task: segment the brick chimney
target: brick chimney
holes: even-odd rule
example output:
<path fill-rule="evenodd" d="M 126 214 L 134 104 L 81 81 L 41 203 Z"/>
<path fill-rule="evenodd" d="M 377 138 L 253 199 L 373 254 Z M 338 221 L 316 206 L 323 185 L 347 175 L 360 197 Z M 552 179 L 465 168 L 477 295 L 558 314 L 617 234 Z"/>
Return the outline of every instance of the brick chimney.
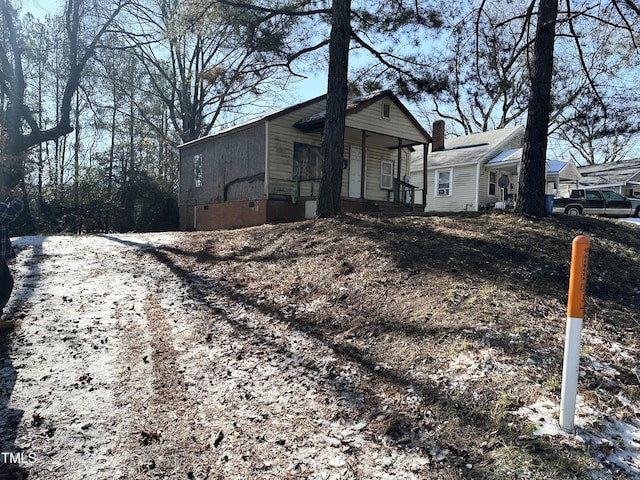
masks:
<path fill-rule="evenodd" d="M 444 120 L 436 120 L 433 124 L 432 147 L 432 151 L 441 151 L 445 149 L 445 124 Z"/>

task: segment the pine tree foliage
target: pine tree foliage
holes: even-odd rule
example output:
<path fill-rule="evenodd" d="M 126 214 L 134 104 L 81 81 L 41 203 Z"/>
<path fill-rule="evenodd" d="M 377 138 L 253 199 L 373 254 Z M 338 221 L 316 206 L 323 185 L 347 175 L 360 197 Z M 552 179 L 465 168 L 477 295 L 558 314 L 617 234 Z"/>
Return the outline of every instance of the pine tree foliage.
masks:
<path fill-rule="evenodd" d="M 326 172 L 341 170 L 343 150 L 344 108 L 346 96 L 389 88 L 409 100 L 433 100 L 429 114 L 447 118 L 464 133 L 521 123 L 531 110 L 529 93 L 535 68 L 534 44 L 542 2 L 468 0 L 445 5 L 440 2 L 292 0 L 68 0 L 60 3 L 60 11 L 42 19 L 20 13 L 19 2 L 0 0 L 0 64 L 1 182 L 8 185 L 26 184 L 37 225 L 53 230 L 123 230 L 152 228 L 150 224 L 176 226 L 177 145 L 213 132 L 286 103 L 289 82 L 331 65 L 325 138 Z M 638 75 L 640 10 L 635 0 L 611 0 L 595 3 L 584 0 L 563 0 L 558 7 L 548 122 L 539 129 L 571 146 L 578 163 L 616 159 L 626 155 L 640 126 L 640 102 L 635 85 L 628 80 Z M 338 175 L 327 175 L 333 179 L 322 216 L 340 211 Z M 538 153 L 532 168 L 523 169 L 524 190 L 536 184 L 544 154 Z M 336 8 L 344 6 L 339 47 L 331 33 L 337 20 Z M 535 209 L 522 208 L 527 214 L 539 214 L 539 197 Z"/>

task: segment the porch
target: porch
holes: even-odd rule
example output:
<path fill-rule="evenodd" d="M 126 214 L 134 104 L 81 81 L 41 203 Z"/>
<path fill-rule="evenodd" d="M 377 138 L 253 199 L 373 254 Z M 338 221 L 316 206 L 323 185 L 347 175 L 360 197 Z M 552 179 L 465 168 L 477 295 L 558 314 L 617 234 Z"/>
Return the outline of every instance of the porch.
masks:
<path fill-rule="evenodd" d="M 348 100 L 345 121 L 345 153 L 342 190 L 342 196 L 350 201 L 360 200 L 357 206 L 368 205 L 367 201 L 396 203 L 412 210 L 421 199 L 415 197 L 422 191 L 422 204 L 426 202 L 425 193 L 409 182 L 410 174 L 411 153 L 416 146 L 422 146 L 424 154 L 423 162 L 426 170 L 427 146 L 431 141 L 431 137 L 402 104 L 391 92 L 382 92 Z M 306 134 L 323 135 L 326 112 L 320 112 L 295 123 L 295 127 Z"/>

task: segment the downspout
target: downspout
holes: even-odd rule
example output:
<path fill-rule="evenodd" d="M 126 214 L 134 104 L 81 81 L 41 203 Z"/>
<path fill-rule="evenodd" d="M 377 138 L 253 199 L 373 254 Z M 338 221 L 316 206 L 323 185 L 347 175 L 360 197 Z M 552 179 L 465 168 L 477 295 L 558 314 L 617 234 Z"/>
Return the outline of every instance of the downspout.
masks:
<path fill-rule="evenodd" d="M 401 175 L 402 163 L 402 138 L 398 137 L 398 142 L 397 151 L 398 149 L 397 158 L 397 169 L 398 181 L 402 181 Z M 394 181 L 393 190 L 394 194 L 393 195 L 393 201 L 395 202 L 397 201 L 402 202 L 405 200 L 400 197 L 401 190 L 398 186 L 397 194 L 398 198 L 396 198 L 396 186 Z"/>

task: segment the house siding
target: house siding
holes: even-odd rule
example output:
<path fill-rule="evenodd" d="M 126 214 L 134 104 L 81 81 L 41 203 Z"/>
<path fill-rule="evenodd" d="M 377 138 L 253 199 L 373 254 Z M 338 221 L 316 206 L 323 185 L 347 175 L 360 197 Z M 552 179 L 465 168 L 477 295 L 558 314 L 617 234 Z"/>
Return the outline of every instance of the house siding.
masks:
<path fill-rule="evenodd" d="M 293 150 L 295 141 L 321 147 L 322 135 L 303 133 L 293 126 L 299 120 L 324 109 L 326 104 L 323 100 L 269 122 L 269 147 L 268 187 L 269 195 L 290 195 L 296 200 L 313 199 L 317 198 L 320 181 L 293 181 Z M 385 133 L 407 138 L 407 132 L 414 131 L 416 136 L 420 135 L 415 128 L 399 109 L 391 102 L 390 115 L 391 119 L 388 124 L 381 118 L 382 100 L 357 113 L 347 117 L 347 126 L 371 131 L 380 130 L 381 121 L 387 129 Z M 391 157 L 387 148 L 370 144 L 366 145 L 366 160 L 365 173 L 366 177 L 365 198 L 371 200 L 387 201 L 392 199 L 391 191 L 380 189 L 380 177 L 381 161 L 391 159 L 394 163 L 394 175 L 397 175 L 397 155 L 394 151 Z M 348 197 L 349 166 L 342 171 L 342 197 Z M 344 158 L 349 159 L 351 146 L 361 147 L 360 143 L 345 143 Z M 403 170 L 408 169 L 407 157 L 403 155 Z"/>
<path fill-rule="evenodd" d="M 485 209 L 504 199 L 497 183 L 500 177 L 505 174 L 510 178 L 510 184 L 517 184 L 517 177 L 514 173 L 516 166 L 509 166 L 511 171 L 497 165 L 493 169 L 485 164 L 501 152 L 522 147 L 523 130 L 520 126 L 507 133 L 506 137 L 501 139 L 490 132 L 475 135 L 486 135 L 479 140 L 477 136 L 459 137 L 460 139 L 465 138 L 467 143 L 463 143 L 458 140 L 448 149 L 444 151 L 430 151 L 427 160 L 427 204 L 424 211 L 443 212 L 454 212 Z M 412 155 L 411 183 L 419 188 L 423 188 L 422 150 L 418 147 Z M 437 196 L 436 176 L 438 171 L 450 171 L 453 177 L 450 196 Z M 496 172 L 496 195 L 489 195 L 489 175 L 491 171 Z M 515 192 L 508 188 L 507 194 Z"/>
<path fill-rule="evenodd" d="M 366 182 L 367 180 L 366 194 L 365 198 L 370 200 L 383 201 L 388 201 L 392 200 L 392 193 L 390 190 L 382 189 L 380 185 L 381 179 L 381 164 L 383 160 L 390 160 L 388 150 L 378 147 L 368 145 L 367 150 Z M 394 161 L 394 177 L 396 173 L 396 167 Z"/>
<path fill-rule="evenodd" d="M 301 197 L 312 197 L 317 194 L 317 187 L 320 181 L 297 181 L 293 179 L 294 142 L 298 142 L 319 147 L 321 146 L 322 138 L 320 134 L 310 134 L 302 132 L 294 126 L 295 123 L 325 108 L 326 100 L 321 100 L 270 121 L 268 129 L 269 134 L 268 149 L 269 161 L 268 172 L 268 194 L 276 196 L 289 196 L 294 199 Z"/>
<path fill-rule="evenodd" d="M 425 139 L 412 122 L 406 116 L 396 104 L 389 99 L 384 98 L 375 102 L 364 109 L 356 113 L 346 117 L 346 126 L 379 133 L 393 137 L 407 139 L 421 144 Z M 384 104 L 389 104 L 389 118 L 384 118 L 382 114 Z"/>
<path fill-rule="evenodd" d="M 480 209 L 494 206 L 496 202 L 504 200 L 498 182 L 502 175 L 507 175 L 512 183 L 513 181 L 509 172 L 499 169 L 492 169 L 482 168 L 480 172 L 478 203 Z M 489 178 L 490 172 L 495 172 L 496 176 L 496 185 L 495 194 L 491 195 L 489 192 Z"/>
<path fill-rule="evenodd" d="M 632 185 L 634 184 L 629 185 L 625 185 L 623 194 L 627 196 L 634 197 L 640 197 L 640 185 Z M 631 177 L 628 181 L 631 182 L 640 182 L 640 171 L 639 173 Z"/>
<path fill-rule="evenodd" d="M 443 212 L 448 211 L 453 212 L 473 210 L 475 205 L 476 189 L 476 181 L 477 169 L 475 164 L 456 168 L 445 167 L 435 170 L 429 170 L 427 179 L 428 183 L 427 188 L 428 190 L 426 211 L 437 212 Z M 452 171 L 452 178 L 450 188 L 450 194 L 446 196 L 441 196 L 437 195 L 436 177 L 438 171 Z"/>
<path fill-rule="evenodd" d="M 264 160 L 265 156 L 264 135 L 264 124 L 260 123 L 230 135 L 222 135 L 205 142 L 197 142 L 180 150 L 180 205 L 203 205 L 231 201 L 264 198 Z M 195 185 L 194 164 L 194 155 L 200 155 L 202 160 L 202 186 Z"/>

